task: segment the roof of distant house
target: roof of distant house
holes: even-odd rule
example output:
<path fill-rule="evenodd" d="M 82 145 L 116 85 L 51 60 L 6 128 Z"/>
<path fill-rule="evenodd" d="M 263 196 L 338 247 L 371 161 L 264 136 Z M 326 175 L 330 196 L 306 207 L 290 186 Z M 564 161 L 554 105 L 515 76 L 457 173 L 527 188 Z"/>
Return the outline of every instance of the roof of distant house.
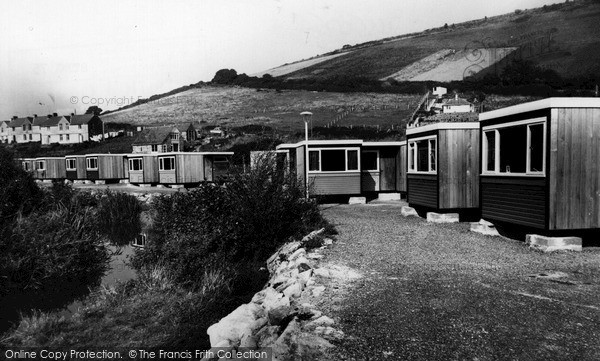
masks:
<path fill-rule="evenodd" d="M 90 122 L 97 115 L 91 114 L 84 114 L 82 115 L 72 115 L 70 121 L 72 125 L 77 125 L 86 124 Z"/>
<path fill-rule="evenodd" d="M 467 105 L 471 105 L 471 103 L 464 99 L 460 98 L 454 98 L 449 100 L 443 105 L 446 106 L 456 106 Z"/>
<path fill-rule="evenodd" d="M 145 129 L 140 132 L 137 136 L 135 140 L 132 144 L 134 145 L 149 144 L 162 144 L 173 131 L 178 131 L 176 127 L 168 126 L 160 127 Z"/>
<path fill-rule="evenodd" d="M 56 126 L 63 117 L 64 116 L 54 116 L 50 117 L 44 116 L 39 117 L 39 116 L 33 119 L 33 124 L 37 126 L 44 127 Z"/>
<path fill-rule="evenodd" d="M 33 118 L 29 117 L 24 117 L 22 118 L 16 118 L 11 120 L 9 124 L 9 127 L 19 127 L 25 124 L 29 124 L 31 123 Z"/>
<path fill-rule="evenodd" d="M 191 123 L 185 123 L 176 125 L 176 128 L 181 132 L 187 132 L 191 126 L 193 129 L 193 123 L 189 122 Z"/>

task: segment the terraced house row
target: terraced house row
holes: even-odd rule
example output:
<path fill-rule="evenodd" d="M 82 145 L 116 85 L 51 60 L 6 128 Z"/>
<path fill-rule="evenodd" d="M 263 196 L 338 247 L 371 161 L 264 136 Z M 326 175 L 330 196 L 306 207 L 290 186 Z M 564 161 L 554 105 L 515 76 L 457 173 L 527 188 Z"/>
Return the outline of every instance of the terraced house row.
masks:
<path fill-rule="evenodd" d="M 6 120 L 0 121 L 0 143 L 20 143 L 41 142 L 41 144 L 51 144 L 55 143 L 64 144 L 73 144 L 85 142 L 91 140 L 93 136 L 103 134 L 102 123 L 101 119 L 96 115 L 92 114 L 74 115 L 64 116 L 54 113 L 46 116 L 39 116 L 35 114 L 31 117 L 19 117 L 15 116 L 10 120 Z"/>

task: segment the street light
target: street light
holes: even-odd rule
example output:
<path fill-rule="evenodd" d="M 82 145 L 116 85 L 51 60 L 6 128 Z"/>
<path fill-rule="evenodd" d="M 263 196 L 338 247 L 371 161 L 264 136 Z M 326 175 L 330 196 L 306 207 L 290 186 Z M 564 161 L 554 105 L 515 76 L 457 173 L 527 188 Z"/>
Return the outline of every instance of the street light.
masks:
<path fill-rule="evenodd" d="M 305 186 L 306 198 L 308 201 L 309 197 L 308 180 L 309 162 L 308 139 L 308 122 L 312 120 L 312 115 L 314 115 L 310 112 L 306 111 L 299 114 L 303 117 L 303 118 L 305 125 Z"/>

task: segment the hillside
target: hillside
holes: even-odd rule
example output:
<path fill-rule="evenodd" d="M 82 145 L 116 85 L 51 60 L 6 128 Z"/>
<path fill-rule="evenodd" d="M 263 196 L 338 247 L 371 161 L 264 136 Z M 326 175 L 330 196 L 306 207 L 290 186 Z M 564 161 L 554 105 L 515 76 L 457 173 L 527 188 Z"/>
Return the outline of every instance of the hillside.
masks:
<path fill-rule="evenodd" d="M 232 128 L 250 125 L 268 126 L 279 132 L 293 132 L 302 131 L 304 126 L 300 113 L 304 111 L 311 111 L 313 115 L 313 127 L 321 127 L 329 125 L 344 126 L 371 126 L 385 129 L 401 125 L 409 118 L 421 95 L 382 94 L 378 93 L 342 93 L 287 90 L 282 91 L 236 87 L 206 86 L 190 90 L 152 102 L 107 114 L 102 116 L 103 122 L 126 123 L 137 125 L 176 124 L 190 122 L 196 122 L 205 125 L 217 125 Z"/>
<path fill-rule="evenodd" d="M 572 1 L 528 10 L 516 10 L 509 14 L 431 29 L 423 32 L 385 39 L 343 48 L 316 58 L 272 69 L 270 74 L 288 79 L 324 79 L 336 76 L 365 77 L 374 80 L 392 78 L 402 81 L 444 81 L 459 80 L 482 71 L 499 71 L 509 60 L 518 59 L 531 61 L 545 69 L 552 69 L 565 79 L 600 73 L 600 3 L 596 1 Z"/>

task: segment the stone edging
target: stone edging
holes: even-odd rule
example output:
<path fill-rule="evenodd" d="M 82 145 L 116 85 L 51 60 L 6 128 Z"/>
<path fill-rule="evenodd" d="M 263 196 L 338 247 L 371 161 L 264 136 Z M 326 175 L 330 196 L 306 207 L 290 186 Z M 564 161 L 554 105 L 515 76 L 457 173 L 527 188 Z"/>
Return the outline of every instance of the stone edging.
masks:
<path fill-rule="evenodd" d="M 284 245 L 267 260 L 267 267 L 270 273 L 270 278 L 266 288 L 255 294 L 251 302 L 240 306 L 230 314 L 208 328 L 207 332 L 214 355 L 218 349 L 226 348 L 233 350 L 240 348 L 256 350 L 272 349 L 273 360 L 315 359 L 328 349 L 335 346 L 329 341 L 341 340 L 344 336 L 343 332 L 333 327 L 336 321 L 324 315 L 309 302 L 318 299 L 325 290 L 325 286 L 317 283 L 321 278 L 334 278 L 349 279 L 347 272 L 339 267 L 325 268 L 316 268 L 323 255 L 319 252 L 333 243 L 331 239 L 323 237 L 324 229 L 312 232 L 301 240 L 288 243 Z M 306 251 L 307 246 L 321 240 L 322 247 Z M 204 360 L 219 359 L 217 358 L 204 358 Z"/>

